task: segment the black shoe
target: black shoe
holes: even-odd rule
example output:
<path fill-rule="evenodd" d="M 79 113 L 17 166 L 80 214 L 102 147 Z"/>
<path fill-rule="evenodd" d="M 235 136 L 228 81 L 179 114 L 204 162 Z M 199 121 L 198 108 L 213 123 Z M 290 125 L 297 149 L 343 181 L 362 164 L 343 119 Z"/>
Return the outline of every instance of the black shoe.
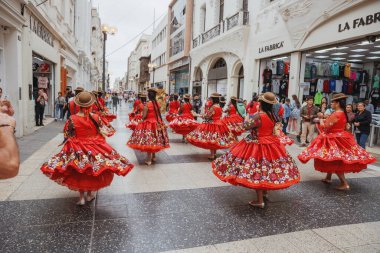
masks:
<path fill-rule="evenodd" d="M 41 126 L 46 126 L 43 124 L 43 123 L 39 125 Z"/>
<path fill-rule="evenodd" d="M 36 124 L 37 127 L 41 125 L 37 124 Z"/>
<path fill-rule="evenodd" d="M 300 142 L 301 142 L 301 140 L 300 136 L 296 136 L 297 141 Z"/>

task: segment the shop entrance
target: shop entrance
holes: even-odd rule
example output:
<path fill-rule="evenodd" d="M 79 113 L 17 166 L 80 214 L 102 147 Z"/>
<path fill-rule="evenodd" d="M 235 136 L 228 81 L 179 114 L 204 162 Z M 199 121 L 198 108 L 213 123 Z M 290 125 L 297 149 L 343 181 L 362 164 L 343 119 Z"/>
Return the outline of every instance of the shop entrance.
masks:
<path fill-rule="evenodd" d="M 380 113 L 380 97 L 379 84 L 380 70 L 379 66 L 380 58 L 380 36 L 374 42 L 364 41 L 358 41 L 316 49 L 312 51 L 305 52 L 303 56 L 305 60 L 305 67 L 303 91 L 304 96 L 312 96 L 316 97 L 315 101 L 316 105 L 321 103 L 320 98 L 326 97 L 329 103 L 333 94 L 342 92 L 348 95 L 347 104 L 354 104 L 354 108 L 356 103 L 368 99 L 373 105 L 376 112 Z"/>
<path fill-rule="evenodd" d="M 226 96 L 227 94 L 227 82 L 228 84 L 227 77 L 227 66 L 225 61 L 223 58 L 219 58 L 210 70 L 208 76 L 208 84 L 207 95 L 210 96 L 211 94 L 216 92 L 222 95 L 222 96 Z"/>

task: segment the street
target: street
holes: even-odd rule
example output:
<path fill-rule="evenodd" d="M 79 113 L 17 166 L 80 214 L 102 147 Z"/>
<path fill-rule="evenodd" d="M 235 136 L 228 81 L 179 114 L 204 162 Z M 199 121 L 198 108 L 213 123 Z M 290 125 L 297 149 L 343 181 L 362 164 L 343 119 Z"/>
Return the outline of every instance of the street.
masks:
<path fill-rule="evenodd" d="M 0 246 L 1 252 L 172 252 L 380 252 L 380 194 L 380 168 L 376 163 L 358 174 L 348 174 L 351 190 L 344 192 L 333 190 L 338 181 L 335 177 L 331 187 L 322 183 L 323 174 L 315 171 L 312 162 L 302 166 L 297 160 L 301 173 L 301 183 L 282 191 L 270 192 L 266 209 L 256 209 L 246 204 L 255 197 L 254 191 L 241 187 L 234 187 L 220 181 L 212 173 L 207 150 L 203 150 L 181 142 L 181 136 L 170 133 L 171 148 L 159 153 L 155 164 L 149 167 L 144 164 L 145 155 L 127 147 L 126 143 L 131 132 L 124 127 L 128 117 L 127 105 L 123 101 L 117 119 L 112 123 L 118 132 L 107 142 L 136 165 L 132 172 L 125 177 L 115 177 L 111 186 L 99 191 L 95 201 L 82 207 L 76 206 L 77 193 L 55 183 L 42 174 L 39 169 L 42 163 L 61 148 L 57 146 L 63 141 L 62 129 L 64 122 L 53 122 L 33 134 L 19 139 L 22 163 L 17 178 L 0 181 Z M 301 148 L 296 143 L 287 149 L 294 159 L 300 153 Z"/>

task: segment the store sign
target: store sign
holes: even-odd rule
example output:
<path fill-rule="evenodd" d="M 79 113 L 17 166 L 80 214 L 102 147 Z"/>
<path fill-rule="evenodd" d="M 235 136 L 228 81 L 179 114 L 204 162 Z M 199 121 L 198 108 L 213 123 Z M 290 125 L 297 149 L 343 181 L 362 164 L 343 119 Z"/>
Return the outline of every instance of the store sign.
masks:
<path fill-rule="evenodd" d="M 262 53 L 271 51 L 279 49 L 284 47 L 284 41 L 282 41 L 277 43 L 276 43 L 259 48 L 259 53 Z"/>
<path fill-rule="evenodd" d="M 346 22 L 343 24 L 339 24 L 338 28 L 338 32 L 342 32 L 352 30 L 350 29 L 355 29 L 357 28 L 366 26 L 377 23 L 380 23 L 380 12 L 377 12 L 377 13 L 369 15 L 368 16 L 355 19 L 354 20 L 350 22 Z"/>
<path fill-rule="evenodd" d="M 33 16 L 31 14 L 30 19 L 30 29 L 39 37 L 48 44 L 52 46 L 53 46 L 53 36 L 43 24 Z"/>

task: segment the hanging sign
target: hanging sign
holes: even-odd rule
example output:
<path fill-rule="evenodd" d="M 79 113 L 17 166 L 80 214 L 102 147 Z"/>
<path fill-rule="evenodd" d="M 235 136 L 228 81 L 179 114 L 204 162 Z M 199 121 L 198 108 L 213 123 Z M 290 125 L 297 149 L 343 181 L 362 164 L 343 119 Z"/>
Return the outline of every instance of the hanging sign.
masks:
<path fill-rule="evenodd" d="M 349 31 L 349 30 L 358 28 L 366 26 L 377 23 L 380 23 L 380 12 L 377 12 L 377 13 L 369 15 L 365 17 L 357 18 L 350 22 L 346 22 L 343 24 L 339 24 L 338 27 L 338 32 L 340 32 Z"/>
<path fill-rule="evenodd" d="M 53 47 L 53 36 L 43 24 L 37 19 L 32 15 L 30 15 L 30 29 L 39 37 L 48 44 Z"/>

